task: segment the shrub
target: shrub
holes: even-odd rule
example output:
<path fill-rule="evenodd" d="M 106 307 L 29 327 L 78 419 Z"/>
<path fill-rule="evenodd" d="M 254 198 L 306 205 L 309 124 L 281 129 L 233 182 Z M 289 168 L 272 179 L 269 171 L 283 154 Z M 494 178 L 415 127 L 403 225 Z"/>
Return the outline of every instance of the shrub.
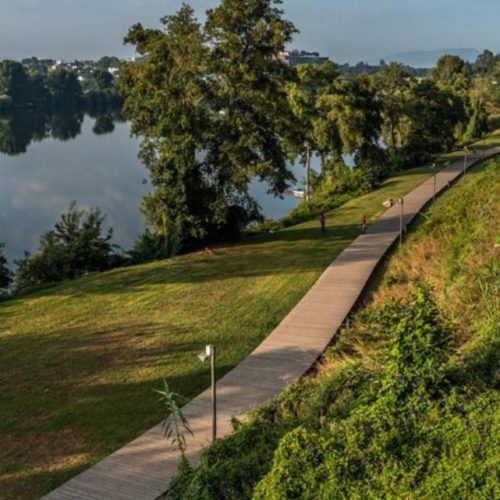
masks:
<path fill-rule="evenodd" d="M 395 315 L 391 334 L 393 343 L 384 382 L 375 398 L 357 398 L 363 404 L 351 405 L 350 411 L 339 414 L 331 413 L 318 429 L 300 426 L 288 433 L 280 442 L 274 456 L 272 468 L 254 489 L 254 499 L 323 498 L 370 498 L 414 496 L 429 498 L 464 498 L 473 490 L 481 498 L 494 498 L 498 492 L 495 469 L 492 459 L 497 444 L 499 419 L 494 409 L 498 404 L 498 397 L 490 392 L 479 398 L 465 386 L 451 390 L 444 385 L 446 365 L 450 355 L 450 330 L 442 320 L 428 290 L 419 286 L 408 303 L 388 308 Z M 490 445 L 484 448 L 482 443 L 491 432 L 495 437 Z M 324 408 L 336 404 L 338 397 L 324 400 Z M 331 382 L 333 388 L 338 389 L 334 374 Z"/>
<path fill-rule="evenodd" d="M 283 438 L 275 454 L 272 471 L 256 487 L 253 496 L 254 500 L 316 499 L 320 485 L 326 478 L 321 435 L 314 431 L 299 427 L 288 434 Z"/>
<path fill-rule="evenodd" d="M 147 229 L 143 234 L 134 241 L 132 249 L 128 252 L 129 262 L 131 264 L 138 264 L 163 259 L 168 257 L 168 249 L 165 236 L 156 234 Z"/>
<path fill-rule="evenodd" d="M 24 258 L 16 261 L 17 266 L 14 283 L 15 291 L 20 292 L 32 287 L 78 277 L 91 272 L 102 271 L 121 263 L 120 257 L 114 253 L 110 240 L 112 236 L 112 228 L 102 235 L 104 218 L 99 209 L 82 210 L 78 209 L 76 202 L 72 202 L 67 211 L 55 225 L 54 229 L 47 232 L 40 238 L 40 245 L 38 250 L 34 255 L 26 254 Z"/>
<path fill-rule="evenodd" d="M 5 245 L 2 243 L 0 243 L 0 293 L 2 289 L 6 289 L 10 286 L 12 279 L 11 273 L 7 265 L 7 259 L 5 258 L 4 251 Z"/>
<path fill-rule="evenodd" d="M 274 450 L 279 440 L 289 429 L 283 426 L 277 418 L 275 408 L 272 406 L 259 409 L 253 416 L 250 422 L 237 425 L 237 431 L 223 439 L 219 440 L 204 452 L 196 469 L 182 465 L 177 476 L 170 485 L 165 498 L 175 500 L 207 499 L 220 500 L 237 500 L 250 497 L 255 484 L 270 468 Z"/>

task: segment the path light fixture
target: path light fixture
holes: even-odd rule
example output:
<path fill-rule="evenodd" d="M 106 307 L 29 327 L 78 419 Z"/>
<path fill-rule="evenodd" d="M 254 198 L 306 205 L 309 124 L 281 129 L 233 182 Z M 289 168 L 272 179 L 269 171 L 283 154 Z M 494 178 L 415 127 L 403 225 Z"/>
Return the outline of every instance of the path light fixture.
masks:
<path fill-rule="evenodd" d="M 404 200 L 405 199 L 401 198 L 398 200 L 398 204 L 399 204 L 401 208 L 400 215 L 400 231 L 399 244 L 401 248 L 403 241 L 404 219 Z"/>
<path fill-rule="evenodd" d="M 434 203 L 436 195 L 436 163 L 434 163 L 432 164 L 433 182 L 433 203 Z"/>
<path fill-rule="evenodd" d="M 468 159 L 468 151 L 469 151 L 467 146 L 465 146 L 464 149 L 464 163 L 463 174 L 465 177 L 467 167 Z"/>
<path fill-rule="evenodd" d="M 197 355 L 200 362 L 204 362 L 209 359 L 210 360 L 211 376 L 211 392 L 212 414 L 212 442 L 215 442 L 217 435 L 217 416 L 216 393 L 215 363 L 216 359 L 216 350 L 214 345 L 210 344 L 206 345 L 205 349 L 206 350 Z"/>

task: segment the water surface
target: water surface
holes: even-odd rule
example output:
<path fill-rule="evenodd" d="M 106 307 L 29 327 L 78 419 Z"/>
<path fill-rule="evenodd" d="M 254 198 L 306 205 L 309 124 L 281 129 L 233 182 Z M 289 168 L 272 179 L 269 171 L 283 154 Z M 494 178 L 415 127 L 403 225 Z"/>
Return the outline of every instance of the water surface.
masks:
<path fill-rule="evenodd" d="M 12 115 L 0 115 L 0 241 L 7 244 L 6 252 L 9 259 L 21 257 L 25 251 L 35 251 L 40 235 L 51 228 L 72 201 L 76 200 L 81 208 L 98 207 L 107 215 L 106 223 L 114 229 L 113 242 L 127 249 L 145 227 L 144 221 L 139 209 L 141 200 L 150 188 L 146 181 L 148 173 L 138 160 L 138 140 L 130 137 L 130 125 L 115 115 L 104 115 L 93 117 L 79 113 L 50 116 L 32 113 L 19 113 Z M 266 218 L 281 218 L 298 204 L 298 200 L 290 195 L 280 199 L 267 193 L 267 187 L 264 183 L 252 182 L 249 193 L 257 200 Z M 293 170 L 299 184 L 304 175 L 302 167 L 296 166 Z"/>

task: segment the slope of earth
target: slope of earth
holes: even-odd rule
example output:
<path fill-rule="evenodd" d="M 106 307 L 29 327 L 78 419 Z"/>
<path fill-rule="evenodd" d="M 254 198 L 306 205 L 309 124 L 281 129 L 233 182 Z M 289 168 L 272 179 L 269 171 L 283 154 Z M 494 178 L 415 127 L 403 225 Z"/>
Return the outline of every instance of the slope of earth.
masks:
<path fill-rule="evenodd" d="M 165 497 L 179 499 L 201 498 L 212 499 L 253 498 L 257 499 L 318 498 L 498 498 L 500 494 L 498 479 L 498 450 L 500 446 L 499 350 L 500 336 L 499 264 L 500 232 L 500 162 L 498 158 L 473 169 L 419 218 L 402 248 L 396 251 L 375 277 L 364 304 L 353 316 L 351 325 L 340 332 L 337 342 L 325 354 L 315 373 L 290 386 L 277 402 L 256 410 L 247 422 L 237 424 L 235 433 L 206 450 L 196 470 L 184 466 Z"/>

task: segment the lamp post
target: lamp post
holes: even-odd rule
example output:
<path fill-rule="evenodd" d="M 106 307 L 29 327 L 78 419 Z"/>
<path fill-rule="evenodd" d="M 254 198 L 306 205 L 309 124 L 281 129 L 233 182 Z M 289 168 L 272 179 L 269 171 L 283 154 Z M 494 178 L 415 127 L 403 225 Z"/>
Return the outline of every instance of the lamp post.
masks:
<path fill-rule="evenodd" d="M 463 174 L 465 177 L 467 167 L 468 153 L 468 148 L 466 145 L 464 148 L 464 161 Z"/>
<path fill-rule="evenodd" d="M 311 147 L 309 143 L 308 142 L 306 149 L 306 186 L 305 199 L 308 203 L 309 202 L 311 198 Z"/>
<path fill-rule="evenodd" d="M 433 182 L 433 203 L 434 203 L 436 195 L 436 163 L 434 163 L 432 164 Z"/>
<path fill-rule="evenodd" d="M 198 359 L 202 362 L 207 361 L 205 360 L 210 359 L 211 377 L 211 393 L 212 415 L 212 442 L 215 442 L 217 435 L 217 415 L 216 392 L 215 363 L 216 361 L 216 350 L 214 345 L 210 344 L 205 346 L 205 351 L 198 355 Z"/>
<path fill-rule="evenodd" d="M 400 233 L 399 244 L 401 248 L 403 241 L 403 236 L 404 216 L 404 200 L 405 199 L 401 198 L 398 200 L 398 204 L 399 202 L 401 208 L 400 215 Z"/>

